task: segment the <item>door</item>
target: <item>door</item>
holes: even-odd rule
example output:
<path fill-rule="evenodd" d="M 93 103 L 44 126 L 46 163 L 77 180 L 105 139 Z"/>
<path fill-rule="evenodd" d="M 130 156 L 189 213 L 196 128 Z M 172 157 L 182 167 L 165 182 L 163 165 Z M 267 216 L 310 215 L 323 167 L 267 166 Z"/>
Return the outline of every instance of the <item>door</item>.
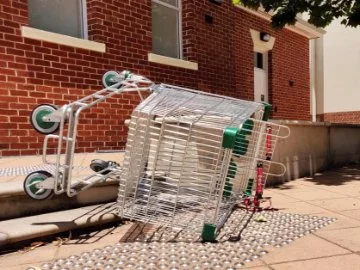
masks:
<path fill-rule="evenodd" d="M 268 94 L 268 53 L 266 53 L 254 52 L 254 100 L 257 102 L 267 102 L 269 101 Z"/>

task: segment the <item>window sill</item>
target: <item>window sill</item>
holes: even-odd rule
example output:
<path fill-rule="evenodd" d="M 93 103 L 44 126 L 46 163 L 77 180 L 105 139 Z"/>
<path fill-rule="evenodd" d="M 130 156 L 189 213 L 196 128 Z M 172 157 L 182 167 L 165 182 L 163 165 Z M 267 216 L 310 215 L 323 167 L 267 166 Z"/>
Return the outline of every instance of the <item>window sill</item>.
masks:
<path fill-rule="evenodd" d="M 194 62 L 184 60 L 180 59 L 163 56 L 151 53 L 148 53 L 148 61 L 150 62 L 167 65 L 171 66 L 178 67 L 186 69 L 195 70 L 197 71 L 198 69 L 198 64 Z"/>
<path fill-rule="evenodd" d="M 37 29 L 32 27 L 22 26 L 21 29 L 21 33 L 22 37 L 38 40 L 69 46 L 89 50 L 104 53 L 106 52 L 106 48 L 105 44 L 97 42 L 73 37 Z"/>

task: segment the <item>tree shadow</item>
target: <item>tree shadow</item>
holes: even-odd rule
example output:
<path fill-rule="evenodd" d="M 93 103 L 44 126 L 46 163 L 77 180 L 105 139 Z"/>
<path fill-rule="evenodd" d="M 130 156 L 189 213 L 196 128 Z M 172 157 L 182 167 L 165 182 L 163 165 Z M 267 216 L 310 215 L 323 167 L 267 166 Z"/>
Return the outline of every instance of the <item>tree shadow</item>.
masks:
<path fill-rule="evenodd" d="M 350 182 L 360 182 L 360 165 L 358 164 L 356 165 L 351 165 L 325 171 L 321 173 L 316 173 L 314 176 L 310 177 L 304 178 L 304 181 L 307 182 L 313 183 L 320 186 L 320 185 L 331 186 L 340 186 Z"/>
<path fill-rule="evenodd" d="M 101 239 L 110 234 L 117 228 L 120 222 L 120 218 L 116 215 L 115 210 L 115 203 L 110 203 L 105 206 L 101 205 L 82 214 L 72 220 L 66 221 L 60 221 L 38 222 L 32 223 L 32 225 L 54 225 L 61 230 L 60 234 L 64 235 L 65 233 L 69 233 L 69 241 L 63 243 L 63 245 L 67 244 L 88 244 L 97 242 Z M 104 233 L 102 229 L 107 226 L 108 227 L 110 225 L 103 224 L 108 222 L 104 220 L 105 215 L 109 216 L 109 214 L 114 216 L 114 219 L 111 223 L 113 227 L 109 229 Z M 85 222 L 82 222 L 81 226 L 77 226 L 77 220 L 86 218 Z M 93 223 L 96 218 L 96 224 L 93 226 L 87 227 L 88 224 Z M 113 226 L 115 222 L 117 225 Z M 96 230 L 93 229 L 95 225 Z M 108 216 L 106 219 L 108 220 Z"/>

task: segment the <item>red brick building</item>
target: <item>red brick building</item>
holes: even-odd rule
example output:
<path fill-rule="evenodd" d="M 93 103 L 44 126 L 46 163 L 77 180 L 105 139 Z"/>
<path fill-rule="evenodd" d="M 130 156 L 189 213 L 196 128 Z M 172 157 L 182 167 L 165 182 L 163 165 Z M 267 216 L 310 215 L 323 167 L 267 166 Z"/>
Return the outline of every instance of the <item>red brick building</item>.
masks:
<path fill-rule="evenodd" d="M 27 155 L 41 152 L 44 136 L 34 131 L 29 122 L 30 113 L 35 106 L 46 103 L 60 106 L 90 94 L 100 89 L 102 76 L 106 71 L 127 69 L 146 76 L 156 82 L 163 82 L 236 97 L 249 100 L 266 100 L 273 105 L 272 119 L 310 120 L 309 39 L 320 35 L 317 30 L 302 22 L 277 32 L 270 28 L 267 14 L 251 11 L 231 5 L 231 1 L 199 0 L 84 0 L 62 1 L 18 0 L 1 0 L 0 5 L 0 155 Z M 137 96 L 128 94 L 113 98 L 91 109 L 81 121 L 77 151 L 91 152 L 100 149 L 119 149 L 125 145 L 127 132 L 124 122 L 138 103 Z M 266 93 L 254 93 L 254 86 L 265 87 Z"/>

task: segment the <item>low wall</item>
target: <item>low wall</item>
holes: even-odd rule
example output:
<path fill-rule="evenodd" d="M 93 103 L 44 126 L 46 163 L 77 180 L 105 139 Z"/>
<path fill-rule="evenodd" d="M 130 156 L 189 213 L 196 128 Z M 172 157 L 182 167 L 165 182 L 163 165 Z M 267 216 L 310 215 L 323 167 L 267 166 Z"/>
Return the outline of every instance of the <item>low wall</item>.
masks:
<path fill-rule="evenodd" d="M 291 135 L 288 139 L 279 140 L 273 157 L 273 161 L 281 162 L 286 166 L 287 170 L 286 174 L 282 177 L 270 177 L 267 183 L 271 185 L 282 182 L 307 176 L 311 176 L 315 173 L 334 167 L 356 162 L 360 162 L 360 125 L 351 125 L 307 122 L 301 121 L 273 121 L 279 124 L 286 125 L 291 129 Z M 277 171 L 273 170 L 274 174 Z"/>

